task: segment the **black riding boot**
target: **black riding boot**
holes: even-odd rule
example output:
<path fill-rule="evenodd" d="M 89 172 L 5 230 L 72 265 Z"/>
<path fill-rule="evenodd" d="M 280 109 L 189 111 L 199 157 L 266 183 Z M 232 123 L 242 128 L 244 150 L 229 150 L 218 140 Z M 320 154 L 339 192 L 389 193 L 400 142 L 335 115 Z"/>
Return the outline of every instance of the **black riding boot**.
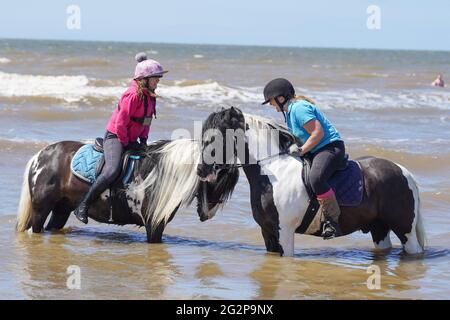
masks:
<path fill-rule="evenodd" d="M 88 211 L 89 207 L 93 202 L 97 200 L 100 195 L 108 188 L 108 183 L 100 177 L 91 187 L 88 192 L 83 199 L 74 213 L 78 220 L 86 224 L 88 223 Z"/>

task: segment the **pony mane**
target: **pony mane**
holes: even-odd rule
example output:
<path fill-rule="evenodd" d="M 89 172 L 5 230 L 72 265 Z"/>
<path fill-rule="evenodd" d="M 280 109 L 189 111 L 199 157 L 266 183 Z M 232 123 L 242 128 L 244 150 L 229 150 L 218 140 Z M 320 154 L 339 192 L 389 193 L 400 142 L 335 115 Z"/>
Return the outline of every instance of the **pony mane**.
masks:
<path fill-rule="evenodd" d="M 287 127 L 278 123 L 271 119 L 262 116 L 245 113 L 243 113 L 244 117 L 246 121 L 252 128 L 257 129 L 267 129 L 265 130 L 275 129 L 279 130 L 284 133 L 288 135 L 293 137 L 293 136 L 289 131 Z"/>
<path fill-rule="evenodd" d="M 243 116 L 247 125 L 252 129 L 257 131 L 262 130 L 279 130 L 280 135 L 283 139 L 288 141 L 290 144 L 295 143 L 301 145 L 301 142 L 291 133 L 287 127 L 276 122 L 275 121 L 265 117 L 246 113 L 241 112 L 240 110 L 236 108 Z M 225 113 L 231 109 L 223 109 L 223 110 L 216 112 L 211 113 L 208 117 L 203 124 L 203 133 L 209 129 L 215 129 L 221 126 L 224 118 Z"/>
<path fill-rule="evenodd" d="M 221 126 L 223 120 L 224 114 L 224 112 L 228 110 L 229 109 L 224 109 L 216 112 L 212 112 L 203 123 L 202 128 L 202 138 L 206 130 L 211 129 L 215 129 Z"/>
<path fill-rule="evenodd" d="M 243 113 L 245 121 L 249 128 L 257 131 L 264 130 L 278 130 L 284 145 L 288 145 L 296 143 L 301 145 L 300 141 L 291 133 L 287 127 L 278 123 L 271 119 L 256 115 L 251 114 Z"/>
<path fill-rule="evenodd" d="M 148 203 L 143 214 L 144 218 L 147 223 L 151 223 L 152 231 L 155 231 L 159 224 L 163 222 L 167 224 L 173 212 L 181 206 L 186 206 L 190 204 L 195 197 L 197 188 L 200 180 L 196 172 L 197 165 L 199 164 L 201 155 L 199 142 L 189 139 L 178 139 L 171 141 L 166 141 L 162 146 L 157 144 L 155 148 L 150 145 L 148 149 L 155 149 L 147 153 L 148 161 L 144 161 L 142 169 L 145 179 L 141 183 L 134 187 L 136 192 L 145 192 L 145 198 Z"/>
<path fill-rule="evenodd" d="M 230 169 L 225 169 L 219 172 L 216 182 L 212 185 L 207 182 L 200 182 L 199 190 L 197 194 L 197 211 L 201 210 L 205 211 L 211 211 L 216 210 L 223 207 L 225 204 L 231 197 L 234 191 L 234 189 L 239 179 L 239 172 L 238 168 L 228 168 Z M 211 198 L 215 201 L 216 205 L 212 209 L 208 210 L 208 202 Z"/>

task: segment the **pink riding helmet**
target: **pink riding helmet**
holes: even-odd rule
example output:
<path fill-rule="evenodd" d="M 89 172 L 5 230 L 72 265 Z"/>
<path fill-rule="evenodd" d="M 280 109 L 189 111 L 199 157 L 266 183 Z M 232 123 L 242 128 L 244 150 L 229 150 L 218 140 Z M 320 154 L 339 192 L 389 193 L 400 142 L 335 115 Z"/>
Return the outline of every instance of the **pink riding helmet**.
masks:
<path fill-rule="evenodd" d="M 135 58 L 138 63 L 135 69 L 134 79 L 139 79 L 149 77 L 162 77 L 164 73 L 169 72 L 164 70 L 160 63 L 154 60 L 148 59 L 147 55 L 143 52 L 137 54 Z"/>

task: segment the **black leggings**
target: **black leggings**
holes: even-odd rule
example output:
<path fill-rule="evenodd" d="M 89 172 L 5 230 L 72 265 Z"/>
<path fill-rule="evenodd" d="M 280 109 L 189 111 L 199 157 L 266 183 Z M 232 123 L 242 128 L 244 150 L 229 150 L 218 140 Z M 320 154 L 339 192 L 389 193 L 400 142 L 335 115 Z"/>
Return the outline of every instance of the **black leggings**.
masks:
<path fill-rule="evenodd" d="M 343 141 L 335 141 L 323 147 L 313 154 L 312 159 L 312 165 L 310 175 L 310 182 L 313 190 L 316 195 L 321 195 L 329 191 L 331 187 L 328 183 L 329 178 L 335 173 L 344 160 L 345 154 L 345 146 Z"/>

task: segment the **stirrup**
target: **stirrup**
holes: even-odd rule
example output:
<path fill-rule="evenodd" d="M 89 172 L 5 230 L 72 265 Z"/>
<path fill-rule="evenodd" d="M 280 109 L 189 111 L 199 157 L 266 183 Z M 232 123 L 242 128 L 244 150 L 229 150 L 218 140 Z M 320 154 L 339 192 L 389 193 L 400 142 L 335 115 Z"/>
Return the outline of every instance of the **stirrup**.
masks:
<path fill-rule="evenodd" d="M 324 240 L 329 240 L 341 235 L 340 233 L 331 221 L 325 221 L 324 225 L 323 226 L 323 230 L 321 236 L 322 236 Z"/>

